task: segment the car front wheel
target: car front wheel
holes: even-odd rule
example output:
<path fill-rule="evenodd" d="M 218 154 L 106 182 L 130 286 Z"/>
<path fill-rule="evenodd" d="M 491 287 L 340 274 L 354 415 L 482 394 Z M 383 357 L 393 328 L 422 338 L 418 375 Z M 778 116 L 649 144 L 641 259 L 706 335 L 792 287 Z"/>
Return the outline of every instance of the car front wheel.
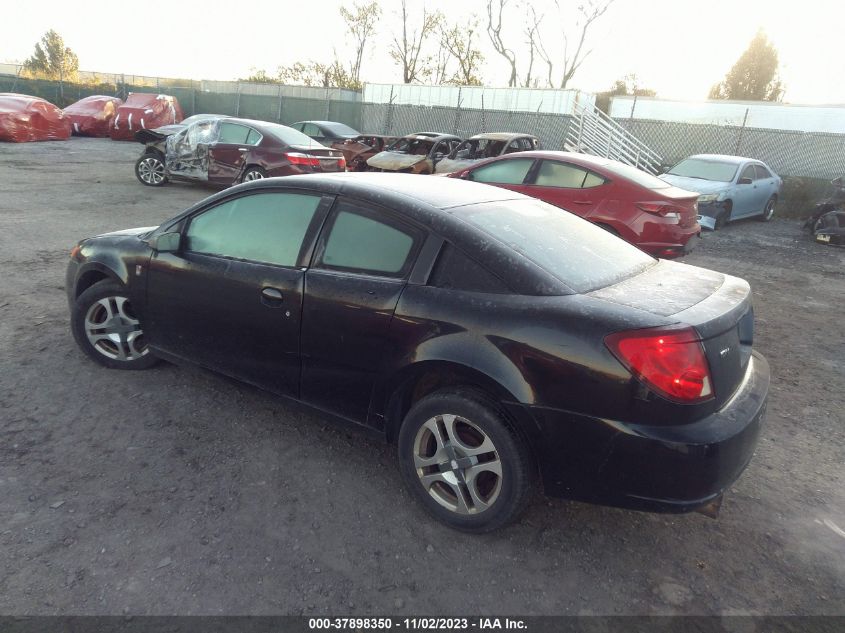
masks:
<path fill-rule="evenodd" d="M 534 464 L 525 443 L 508 425 L 495 403 L 479 392 L 467 389 L 438 391 L 418 401 L 407 414 L 401 428 L 398 440 L 399 465 L 402 476 L 411 493 L 434 516 L 451 527 L 464 531 L 480 533 L 492 531 L 514 520 L 522 511 L 530 498 L 534 479 Z"/>
<path fill-rule="evenodd" d="M 155 364 L 157 360 L 149 351 L 141 324 L 133 309 L 124 286 L 116 281 L 103 280 L 86 289 L 75 301 L 71 314 L 71 330 L 78 345 L 88 356 L 105 367 L 116 369 L 145 369 Z"/>
<path fill-rule="evenodd" d="M 162 186 L 168 181 L 164 163 L 160 154 L 150 153 L 141 156 L 136 163 L 135 168 L 136 177 L 142 183 L 149 186 Z"/>

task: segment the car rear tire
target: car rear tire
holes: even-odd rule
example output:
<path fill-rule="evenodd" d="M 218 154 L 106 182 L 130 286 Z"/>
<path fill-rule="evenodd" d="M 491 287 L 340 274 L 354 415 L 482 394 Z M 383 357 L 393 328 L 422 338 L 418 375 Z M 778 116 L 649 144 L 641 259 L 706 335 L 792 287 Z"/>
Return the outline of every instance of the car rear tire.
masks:
<path fill-rule="evenodd" d="M 71 331 L 79 347 L 90 357 L 103 366 L 114 369 L 136 370 L 149 368 L 159 360 L 149 352 L 141 325 L 131 306 L 126 289 L 122 284 L 112 280 L 103 280 L 91 286 L 79 295 L 74 304 L 71 314 Z"/>
<path fill-rule="evenodd" d="M 167 183 L 168 179 L 166 173 L 165 165 L 163 157 L 158 153 L 149 152 L 141 156 L 135 164 L 135 172 L 136 176 L 141 183 L 150 186 L 162 186 Z"/>
<path fill-rule="evenodd" d="M 418 401 L 405 416 L 398 438 L 399 467 L 404 481 L 412 495 L 435 517 L 451 527 L 465 532 L 482 533 L 497 529 L 516 519 L 530 500 L 535 477 L 535 465 L 526 444 L 506 422 L 504 415 L 494 402 L 482 393 L 467 389 L 450 389 L 436 392 Z"/>
<path fill-rule="evenodd" d="M 242 182 L 250 182 L 250 181 L 263 179 L 267 177 L 266 171 L 259 167 L 255 166 L 247 169 L 243 175 Z"/>
<path fill-rule="evenodd" d="M 758 216 L 759 220 L 765 222 L 771 221 L 774 215 L 774 210 L 777 200 L 777 196 L 771 196 L 767 202 L 764 208 L 762 215 Z"/>

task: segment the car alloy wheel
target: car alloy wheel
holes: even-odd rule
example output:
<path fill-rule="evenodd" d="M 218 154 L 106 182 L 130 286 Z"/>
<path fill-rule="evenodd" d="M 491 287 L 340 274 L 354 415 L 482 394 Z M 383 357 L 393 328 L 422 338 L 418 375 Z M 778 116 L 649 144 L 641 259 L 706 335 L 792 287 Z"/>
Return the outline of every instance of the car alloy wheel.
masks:
<path fill-rule="evenodd" d="M 527 444 L 509 421 L 497 401 L 485 393 L 470 387 L 455 387 L 436 391 L 418 400 L 404 417 L 397 439 L 399 470 L 408 489 L 427 511 L 448 526 L 466 532 L 483 533 L 502 527 L 516 518 L 530 499 L 536 474 L 536 467 Z"/>
<path fill-rule="evenodd" d="M 165 167 L 163 163 L 158 157 L 152 156 L 148 156 L 139 160 L 138 167 L 138 174 L 139 178 L 143 183 L 156 186 L 162 184 L 165 180 Z"/>
<path fill-rule="evenodd" d="M 128 298 L 121 296 L 109 296 L 100 299 L 91 304 L 86 313 L 84 324 L 86 336 L 92 347 L 101 354 L 110 359 L 120 361 L 134 361 L 146 355 L 148 350 L 140 324 L 132 311 Z"/>
<path fill-rule="evenodd" d="M 253 168 L 249 170 L 245 173 L 243 178 L 243 182 L 248 182 L 263 179 L 266 177 L 263 170 Z"/>
<path fill-rule="evenodd" d="M 762 215 L 761 218 L 762 221 L 769 221 L 773 218 L 775 205 L 776 205 L 776 197 L 771 197 L 767 202 Z"/>
<path fill-rule="evenodd" d="M 502 488 L 502 467 L 497 450 L 490 437 L 469 420 L 457 415 L 443 414 L 428 419 L 419 429 L 415 437 L 413 459 L 419 481 L 431 497 L 444 508 L 461 515 L 478 514 L 494 504 Z"/>
<path fill-rule="evenodd" d="M 123 284 L 111 279 L 104 279 L 85 289 L 74 302 L 71 314 L 71 331 L 78 345 L 91 359 L 108 368 L 126 370 L 137 370 L 149 368 L 159 361 L 150 350 L 141 324 L 131 305 L 126 288 Z"/>

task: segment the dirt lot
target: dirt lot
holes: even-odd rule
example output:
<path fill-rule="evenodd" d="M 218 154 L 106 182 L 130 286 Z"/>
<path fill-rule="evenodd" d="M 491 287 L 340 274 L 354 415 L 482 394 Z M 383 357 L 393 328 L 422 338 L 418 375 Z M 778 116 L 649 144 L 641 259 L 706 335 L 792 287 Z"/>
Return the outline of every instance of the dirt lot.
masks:
<path fill-rule="evenodd" d="M 651 515 L 538 498 L 519 524 L 483 538 L 454 533 L 429 519 L 402 489 L 392 449 L 264 394 L 198 369 L 166 365 L 141 373 L 108 371 L 87 360 L 70 339 L 63 281 L 67 253 L 78 238 L 114 229 L 157 224 L 211 192 L 197 186 L 142 187 L 131 171 L 138 144 L 76 139 L 68 142 L 0 146 L 0 517 L 0 614 L 453 614 L 457 613 L 586 614 L 845 614 L 845 414 L 845 340 L 842 318 L 845 293 L 845 250 L 812 244 L 794 221 L 742 222 L 709 236 L 686 261 L 748 278 L 756 292 L 757 346 L 774 369 L 768 420 L 754 461 L 726 498 L 721 517 Z"/>

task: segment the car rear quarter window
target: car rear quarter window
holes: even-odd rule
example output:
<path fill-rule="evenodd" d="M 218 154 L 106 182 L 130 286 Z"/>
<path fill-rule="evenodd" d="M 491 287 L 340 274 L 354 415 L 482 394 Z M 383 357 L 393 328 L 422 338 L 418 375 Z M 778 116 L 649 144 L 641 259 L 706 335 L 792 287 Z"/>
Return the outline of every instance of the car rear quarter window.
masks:
<path fill-rule="evenodd" d="M 528 158 L 515 159 L 496 161 L 473 170 L 470 173 L 469 179 L 473 181 L 484 183 L 507 184 L 522 184 L 535 160 Z"/>
<path fill-rule="evenodd" d="M 505 282 L 468 256 L 459 249 L 447 243 L 443 247 L 434 267 L 429 281 L 429 285 L 444 289 L 472 292 L 500 294 L 509 293 L 510 290 Z"/>
<path fill-rule="evenodd" d="M 224 202 L 192 218 L 186 231 L 185 248 L 193 252 L 285 266 L 296 266 L 303 241 L 321 199 L 318 195 L 271 192 L 248 195 Z"/>
<path fill-rule="evenodd" d="M 246 139 L 246 144 L 251 145 L 256 145 L 262 138 L 260 134 L 255 129 L 250 129 Z"/>
<path fill-rule="evenodd" d="M 589 222 L 561 209 L 538 200 L 511 200 L 474 205 L 455 209 L 454 215 L 474 226 L 492 239 L 529 260 L 558 279 L 575 292 L 588 292 L 615 283 L 644 270 L 655 263 L 654 259 L 630 244 Z"/>
<path fill-rule="evenodd" d="M 320 268 L 391 277 L 404 277 L 410 269 L 414 256 L 423 236 L 422 232 L 376 209 L 357 203 L 341 202 L 338 206 L 319 251 L 316 267 Z"/>

